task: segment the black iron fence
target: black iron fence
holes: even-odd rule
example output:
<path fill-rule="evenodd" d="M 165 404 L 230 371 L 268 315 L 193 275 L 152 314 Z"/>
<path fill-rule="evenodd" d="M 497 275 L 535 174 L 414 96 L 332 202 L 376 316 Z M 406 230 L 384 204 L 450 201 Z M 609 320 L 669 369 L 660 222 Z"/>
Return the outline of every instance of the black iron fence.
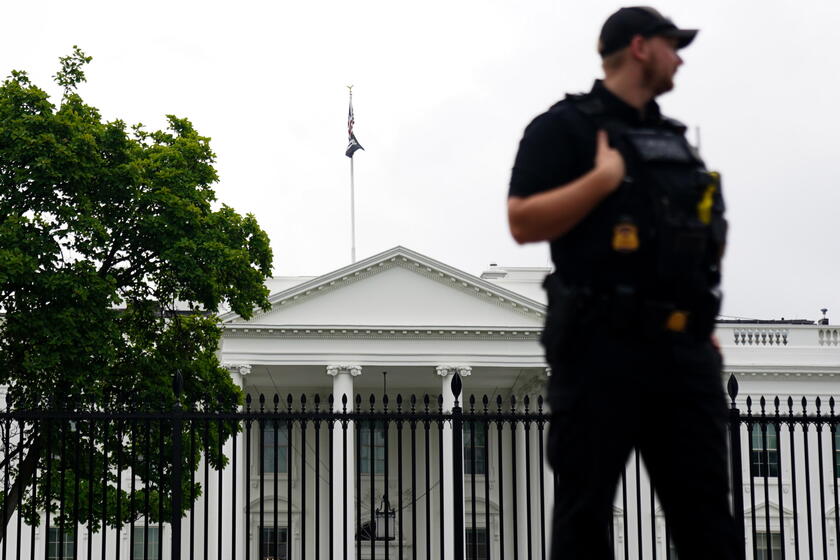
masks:
<path fill-rule="evenodd" d="M 259 397 L 249 398 L 243 411 L 231 415 L 177 410 L 158 414 L 132 413 L 9 412 L 1 415 L 3 498 L 0 557 L 36 559 L 317 559 L 545 559 L 549 554 L 554 483 L 544 459 L 544 442 L 550 419 L 541 399 L 469 395 L 449 407 L 441 396 L 344 398 L 340 402 L 314 395 Z M 840 511 L 837 492 L 840 451 L 833 397 L 825 409 L 823 401 L 739 400 L 735 379 L 729 379 L 733 511 L 741 519 L 748 559 L 837 558 L 840 539 Z M 621 478 L 609 532 L 617 558 L 677 559 L 668 528 L 638 453 L 632 455 Z M 460 379 L 455 375 L 452 392 L 461 399 Z"/>

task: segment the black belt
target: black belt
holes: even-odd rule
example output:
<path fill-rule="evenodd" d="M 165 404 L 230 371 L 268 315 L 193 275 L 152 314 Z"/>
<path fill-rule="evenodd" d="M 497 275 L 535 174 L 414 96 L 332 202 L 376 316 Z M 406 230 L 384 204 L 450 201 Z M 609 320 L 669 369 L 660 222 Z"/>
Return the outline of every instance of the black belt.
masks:
<path fill-rule="evenodd" d="M 594 325 L 605 322 L 618 331 L 649 337 L 659 337 L 667 333 L 683 333 L 706 339 L 713 332 L 720 303 L 719 296 L 712 292 L 692 299 L 698 303 L 687 305 L 641 296 L 632 287 L 617 286 L 612 293 L 596 292 L 588 287 L 566 286 L 554 275 L 549 275 L 544 284 L 549 296 L 549 310 L 578 316 L 579 324 Z"/>

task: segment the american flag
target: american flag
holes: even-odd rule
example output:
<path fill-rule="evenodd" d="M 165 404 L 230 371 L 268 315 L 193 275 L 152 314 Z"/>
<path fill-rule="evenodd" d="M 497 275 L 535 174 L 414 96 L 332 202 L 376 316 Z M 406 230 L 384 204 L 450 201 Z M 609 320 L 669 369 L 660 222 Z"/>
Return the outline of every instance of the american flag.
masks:
<path fill-rule="evenodd" d="M 348 120 L 348 145 L 345 154 L 348 157 L 352 158 L 355 152 L 360 149 L 364 149 L 357 140 L 353 132 L 354 118 L 354 113 L 352 103 L 352 93 L 350 97 Z"/>

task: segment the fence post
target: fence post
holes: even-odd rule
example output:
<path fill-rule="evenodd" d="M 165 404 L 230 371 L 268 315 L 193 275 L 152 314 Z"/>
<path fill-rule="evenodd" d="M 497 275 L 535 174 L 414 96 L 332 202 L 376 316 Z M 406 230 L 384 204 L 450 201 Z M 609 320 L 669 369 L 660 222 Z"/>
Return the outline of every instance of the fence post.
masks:
<path fill-rule="evenodd" d="M 736 398 L 738 394 L 738 383 L 733 373 L 728 380 L 727 389 L 731 402 L 729 414 L 730 464 L 731 470 L 732 499 L 733 513 L 742 546 L 745 542 L 745 518 L 743 496 L 743 477 L 741 457 L 741 432 L 740 428 L 741 418 L 740 412 L 736 405 Z"/>
<path fill-rule="evenodd" d="M 180 400 L 183 387 L 183 379 L 180 371 L 176 371 L 174 381 L 175 402 L 173 406 L 172 437 L 172 503 L 171 524 L 172 528 L 171 555 L 172 560 L 181 560 L 181 520 L 182 498 L 182 428 L 181 407 Z"/>
<path fill-rule="evenodd" d="M 453 513 L 454 529 L 454 560 L 464 560 L 465 552 L 465 546 L 464 539 L 465 535 L 464 506 L 464 479 L 463 456 L 463 429 L 462 408 L 459 401 L 461 395 L 462 385 L 460 374 L 456 370 L 451 383 L 452 392 L 455 400 L 452 410 L 453 450 L 453 491 L 454 509 Z"/>

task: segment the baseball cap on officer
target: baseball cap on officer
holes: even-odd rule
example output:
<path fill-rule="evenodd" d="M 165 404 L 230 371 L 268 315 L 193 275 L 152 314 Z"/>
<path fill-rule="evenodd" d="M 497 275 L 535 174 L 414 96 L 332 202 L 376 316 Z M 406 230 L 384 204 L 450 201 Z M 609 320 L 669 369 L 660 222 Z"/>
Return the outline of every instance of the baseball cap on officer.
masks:
<path fill-rule="evenodd" d="M 607 18 L 601 30 L 598 47 L 599 54 L 604 57 L 629 45 L 634 36 L 639 35 L 646 37 L 658 36 L 675 38 L 678 42 L 677 48 L 687 47 L 693 40 L 699 31 L 695 29 L 680 29 L 670 20 L 652 7 L 623 7 Z"/>

